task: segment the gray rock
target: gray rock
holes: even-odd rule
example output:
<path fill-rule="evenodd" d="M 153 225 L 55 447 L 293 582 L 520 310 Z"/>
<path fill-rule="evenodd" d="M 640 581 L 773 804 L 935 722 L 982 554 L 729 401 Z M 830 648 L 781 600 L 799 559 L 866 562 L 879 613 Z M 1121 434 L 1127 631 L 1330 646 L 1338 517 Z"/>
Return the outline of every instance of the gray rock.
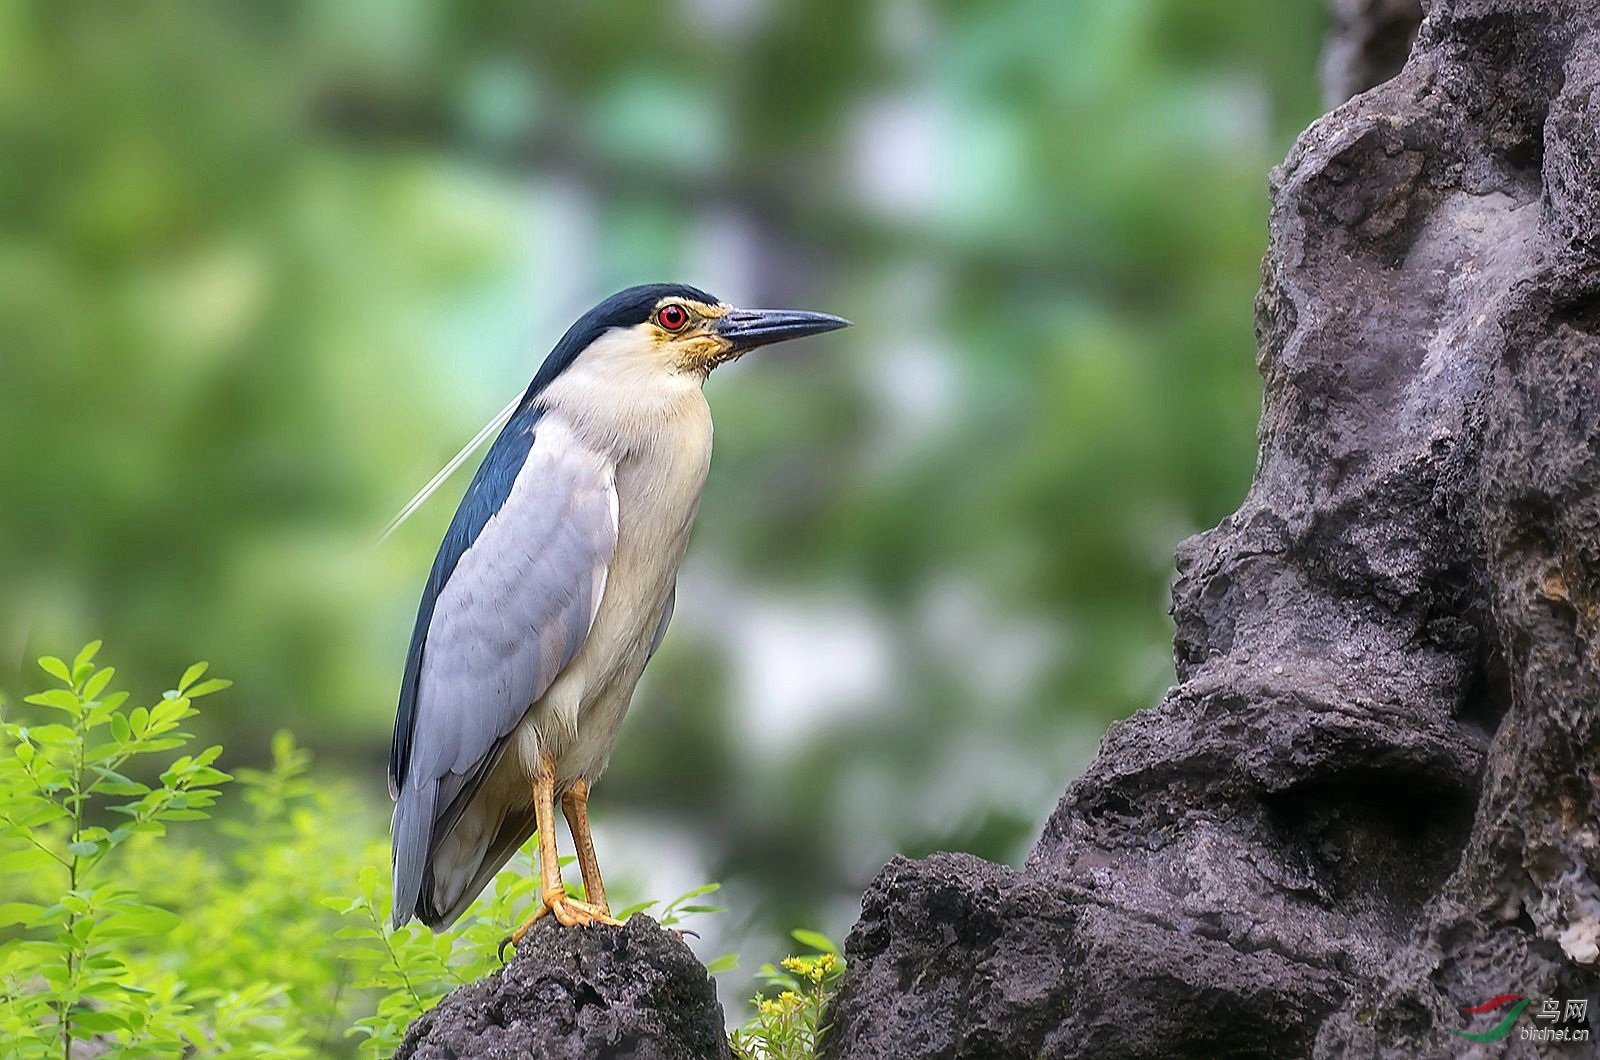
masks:
<path fill-rule="evenodd" d="M 722 1011 L 709 975 L 680 937 L 637 914 L 621 928 L 599 927 L 565 929 L 547 919 L 531 931 L 504 969 L 455 991 L 413 1024 L 395 1055 L 396 1060 L 574 1060 L 593 1058 L 624 1060 L 731 1060 Z"/>
<path fill-rule="evenodd" d="M 1266 387 L 1253 487 L 1234 516 L 1180 546 L 1173 602 L 1178 683 L 1158 705 L 1112 727 L 1091 767 L 1066 792 L 1021 872 L 954 855 L 891 863 L 868 889 L 822 1054 L 830 1058 L 1531 1057 L 1548 1047 L 1519 1038 L 1471 1044 L 1448 1029 L 1488 1030 L 1501 1017 L 1460 1012 L 1499 993 L 1589 1001 L 1588 1025 L 1600 1026 L 1600 194 L 1600 4 L 1570 0 L 1434 0 L 1402 72 L 1313 123 L 1271 177 L 1270 243 L 1257 304 L 1258 362 Z"/>

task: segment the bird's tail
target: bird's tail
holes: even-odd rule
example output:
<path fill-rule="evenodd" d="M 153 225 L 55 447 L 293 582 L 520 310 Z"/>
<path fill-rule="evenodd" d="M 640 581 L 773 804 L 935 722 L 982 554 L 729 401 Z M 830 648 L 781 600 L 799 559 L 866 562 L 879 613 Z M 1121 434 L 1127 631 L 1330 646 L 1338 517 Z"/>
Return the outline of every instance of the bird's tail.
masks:
<path fill-rule="evenodd" d="M 518 807 L 495 806 L 479 799 L 463 813 L 449 834 L 438 842 L 427 867 L 415 914 L 434 931 L 445 930 L 460 917 L 494 876 L 532 834 L 536 824 L 532 806 Z"/>
<path fill-rule="evenodd" d="M 437 784 L 432 781 L 419 785 L 408 783 L 402 786 L 398 796 L 392 822 L 393 897 L 392 924 L 396 929 L 409 921 L 416 911 L 428 866 Z"/>

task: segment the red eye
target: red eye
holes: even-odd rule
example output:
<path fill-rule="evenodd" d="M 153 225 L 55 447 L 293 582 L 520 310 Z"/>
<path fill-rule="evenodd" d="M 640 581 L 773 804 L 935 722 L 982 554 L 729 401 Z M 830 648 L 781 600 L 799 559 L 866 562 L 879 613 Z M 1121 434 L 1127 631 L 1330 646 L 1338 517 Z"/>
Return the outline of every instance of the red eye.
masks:
<path fill-rule="evenodd" d="M 666 330 L 672 332 L 680 331 L 689 322 L 689 312 L 682 306 L 675 303 L 669 303 L 658 311 L 657 318 L 659 325 Z"/>

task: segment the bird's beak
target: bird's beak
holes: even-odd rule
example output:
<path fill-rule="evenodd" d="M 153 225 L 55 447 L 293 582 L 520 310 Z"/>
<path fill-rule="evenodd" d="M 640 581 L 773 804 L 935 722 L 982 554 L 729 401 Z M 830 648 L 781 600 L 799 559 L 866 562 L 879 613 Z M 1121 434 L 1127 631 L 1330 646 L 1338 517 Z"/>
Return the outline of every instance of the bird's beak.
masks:
<path fill-rule="evenodd" d="M 790 310 L 756 310 L 734 309 L 717 319 L 711 330 L 728 345 L 724 357 L 731 358 L 760 346 L 823 333 L 849 326 L 850 321 L 829 314 Z"/>

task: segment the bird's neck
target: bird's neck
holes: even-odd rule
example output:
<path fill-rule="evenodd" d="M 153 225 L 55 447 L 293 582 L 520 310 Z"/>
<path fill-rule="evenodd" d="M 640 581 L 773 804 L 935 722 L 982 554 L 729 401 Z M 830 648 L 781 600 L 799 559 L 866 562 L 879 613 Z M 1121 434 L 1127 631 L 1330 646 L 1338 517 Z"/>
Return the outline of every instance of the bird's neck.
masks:
<path fill-rule="evenodd" d="M 710 412 L 702 390 L 704 375 L 679 372 L 626 349 L 606 350 L 598 342 L 540 393 L 538 404 L 549 412 L 559 416 L 586 444 L 620 462 L 634 456 L 681 445 L 685 439 L 704 435 L 708 440 L 711 429 Z"/>

